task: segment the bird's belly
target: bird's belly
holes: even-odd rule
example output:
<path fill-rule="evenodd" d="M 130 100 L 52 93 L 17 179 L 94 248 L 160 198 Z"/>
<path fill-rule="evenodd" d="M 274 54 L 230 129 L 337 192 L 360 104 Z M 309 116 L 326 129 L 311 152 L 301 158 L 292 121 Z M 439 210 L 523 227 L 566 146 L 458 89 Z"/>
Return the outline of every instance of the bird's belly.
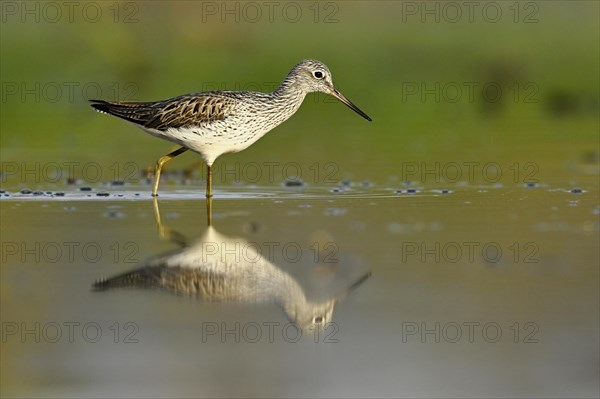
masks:
<path fill-rule="evenodd" d="M 201 155 L 208 164 L 212 164 L 217 157 L 225 153 L 236 152 L 242 151 L 251 145 L 277 125 L 266 123 L 252 123 L 255 121 L 236 121 L 231 119 L 227 121 L 215 121 L 208 124 L 192 127 L 170 128 L 165 131 L 151 130 L 144 130 L 153 135 L 174 142 L 191 150 Z"/>

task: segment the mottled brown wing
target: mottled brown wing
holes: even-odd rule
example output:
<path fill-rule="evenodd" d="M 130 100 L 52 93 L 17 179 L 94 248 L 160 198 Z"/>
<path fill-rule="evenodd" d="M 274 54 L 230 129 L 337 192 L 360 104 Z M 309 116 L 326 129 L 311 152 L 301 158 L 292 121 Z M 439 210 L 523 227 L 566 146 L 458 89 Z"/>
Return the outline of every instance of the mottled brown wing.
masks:
<path fill-rule="evenodd" d="M 235 98 L 218 92 L 206 92 L 202 93 L 185 95 L 162 101 L 154 102 L 110 102 L 99 100 L 92 100 L 92 107 L 101 112 L 113 115 L 151 129 L 164 130 L 186 126 L 197 126 L 202 124 L 224 119 L 236 102 Z"/>
<path fill-rule="evenodd" d="M 222 95 L 207 93 L 196 95 L 192 95 L 184 96 L 166 101 L 159 107 L 158 112 L 153 119 L 145 124 L 144 127 L 162 130 L 187 126 L 197 126 L 201 124 L 224 119 L 234 103 L 233 99 Z"/>
<path fill-rule="evenodd" d="M 224 275 L 200 270 L 176 267 L 156 266 L 146 266 L 105 279 L 101 279 L 95 282 L 91 288 L 95 291 L 104 291 L 123 288 L 166 289 L 179 294 L 195 295 L 215 299 L 223 299 L 227 294 L 227 280 Z"/>

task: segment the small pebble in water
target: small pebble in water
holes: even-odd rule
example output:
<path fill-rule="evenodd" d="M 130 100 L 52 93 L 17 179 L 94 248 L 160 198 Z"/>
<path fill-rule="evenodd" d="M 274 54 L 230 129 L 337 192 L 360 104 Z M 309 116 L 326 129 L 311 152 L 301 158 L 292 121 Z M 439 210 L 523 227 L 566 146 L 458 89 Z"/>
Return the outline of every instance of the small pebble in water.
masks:
<path fill-rule="evenodd" d="M 4 194 L 6 191 L 4 190 L 0 190 L 0 194 Z"/>
<path fill-rule="evenodd" d="M 100 197 L 108 197 L 110 194 L 107 192 L 98 192 L 96 195 Z"/>
<path fill-rule="evenodd" d="M 65 196 L 65 193 L 63 192 L 57 192 L 53 194 L 56 196 L 62 197 Z"/>
<path fill-rule="evenodd" d="M 54 194 L 50 191 L 46 191 L 46 194 L 50 195 Z"/>
<path fill-rule="evenodd" d="M 135 193 L 134 196 L 140 196 L 140 193 Z"/>
<path fill-rule="evenodd" d="M 254 221 L 245 224 L 244 226 L 244 230 L 250 233 L 258 233 L 261 228 L 262 227 L 260 222 Z"/>
<path fill-rule="evenodd" d="M 575 189 L 571 189 L 570 192 L 571 193 L 575 194 L 579 194 L 583 192 L 583 190 L 579 188 L 573 188 Z"/>
<path fill-rule="evenodd" d="M 300 187 L 304 186 L 304 183 L 300 180 L 286 180 L 284 184 L 285 187 Z"/>
<path fill-rule="evenodd" d="M 529 182 L 524 185 L 528 188 L 532 188 L 536 187 L 536 183 L 532 182 Z"/>
<path fill-rule="evenodd" d="M 342 208 L 330 208 L 326 210 L 326 215 L 331 216 L 340 216 L 344 215 L 347 211 L 346 209 Z"/>
<path fill-rule="evenodd" d="M 113 186 L 122 186 L 126 183 L 124 181 L 116 180 L 109 183 Z"/>
<path fill-rule="evenodd" d="M 82 191 L 86 192 L 91 191 L 93 190 L 91 189 L 93 188 L 89 187 L 85 186 L 87 187 L 80 187 L 79 190 Z"/>
<path fill-rule="evenodd" d="M 336 193 L 340 193 L 341 191 L 341 189 L 337 188 L 333 188 L 331 191 L 331 192 Z"/>
<path fill-rule="evenodd" d="M 407 189 L 406 192 L 410 194 L 413 194 L 417 192 L 417 190 L 415 189 Z"/>
<path fill-rule="evenodd" d="M 34 192 L 33 193 L 34 196 L 40 196 L 45 194 L 41 191 L 36 191 Z"/>
<path fill-rule="evenodd" d="M 441 193 L 444 194 L 449 194 L 450 192 L 450 190 L 446 189 L 441 190 Z"/>
<path fill-rule="evenodd" d="M 110 219 L 120 219 L 125 217 L 125 213 L 115 210 L 111 210 L 104 213 L 103 216 Z"/>
<path fill-rule="evenodd" d="M 31 190 L 27 189 L 24 189 L 20 190 L 20 193 L 23 194 L 31 194 L 32 192 Z"/>

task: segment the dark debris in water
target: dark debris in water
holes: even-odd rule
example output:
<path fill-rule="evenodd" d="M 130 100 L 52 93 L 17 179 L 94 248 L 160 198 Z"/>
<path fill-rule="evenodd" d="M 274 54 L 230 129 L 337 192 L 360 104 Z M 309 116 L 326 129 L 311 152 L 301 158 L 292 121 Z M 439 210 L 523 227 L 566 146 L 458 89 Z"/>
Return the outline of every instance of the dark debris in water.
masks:
<path fill-rule="evenodd" d="M 412 189 L 407 189 L 405 190 L 399 189 L 394 192 L 397 194 L 414 194 L 418 192 L 416 191 L 418 190 L 410 188 Z"/>
<path fill-rule="evenodd" d="M 105 217 L 111 219 L 120 219 L 125 217 L 125 213 L 122 212 L 117 210 L 109 210 L 102 215 Z"/>
<path fill-rule="evenodd" d="M 537 184 L 533 182 L 527 182 L 525 185 L 525 187 L 529 188 L 533 188 L 537 187 Z"/>
<path fill-rule="evenodd" d="M 99 192 L 95 195 L 97 196 L 102 197 L 108 197 L 110 194 L 107 192 Z"/>
<path fill-rule="evenodd" d="M 80 187 L 79 190 L 85 192 L 92 191 L 92 188 L 90 187 L 84 186 L 86 187 Z"/>
<path fill-rule="evenodd" d="M 31 194 L 32 192 L 31 190 L 27 189 L 24 189 L 20 190 L 20 193 L 26 195 Z"/>
<path fill-rule="evenodd" d="M 121 186 L 125 185 L 125 182 L 120 180 L 115 180 L 110 183 L 110 185 L 115 186 Z"/>
<path fill-rule="evenodd" d="M 342 216 L 347 213 L 347 209 L 343 208 L 328 208 L 325 213 L 328 216 Z"/>
<path fill-rule="evenodd" d="M 304 182 L 301 180 L 287 180 L 284 182 L 284 186 L 287 187 L 302 187 L 304 186 Z"/>
<path fill-rule="evenodd" d="M 579 188 L 573 188 L 575 189 L 571 189 L 570 192 L 571 193 L 575 194 L 579 194 L 583 193 L 583 190 Z"/>

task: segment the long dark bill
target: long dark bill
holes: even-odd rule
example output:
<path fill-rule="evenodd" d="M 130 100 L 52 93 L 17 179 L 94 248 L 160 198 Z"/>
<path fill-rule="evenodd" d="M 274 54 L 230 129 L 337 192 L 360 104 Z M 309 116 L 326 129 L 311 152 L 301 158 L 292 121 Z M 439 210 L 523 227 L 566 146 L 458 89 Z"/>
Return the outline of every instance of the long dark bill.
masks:
<path fill-rule="evenodd" d="M 369 121 L 372 121 L 372 119 L 349 100 L 336 89 L 334 88 L 331 94 L 351 109 L 360 115 L 364 118 Z"/>

